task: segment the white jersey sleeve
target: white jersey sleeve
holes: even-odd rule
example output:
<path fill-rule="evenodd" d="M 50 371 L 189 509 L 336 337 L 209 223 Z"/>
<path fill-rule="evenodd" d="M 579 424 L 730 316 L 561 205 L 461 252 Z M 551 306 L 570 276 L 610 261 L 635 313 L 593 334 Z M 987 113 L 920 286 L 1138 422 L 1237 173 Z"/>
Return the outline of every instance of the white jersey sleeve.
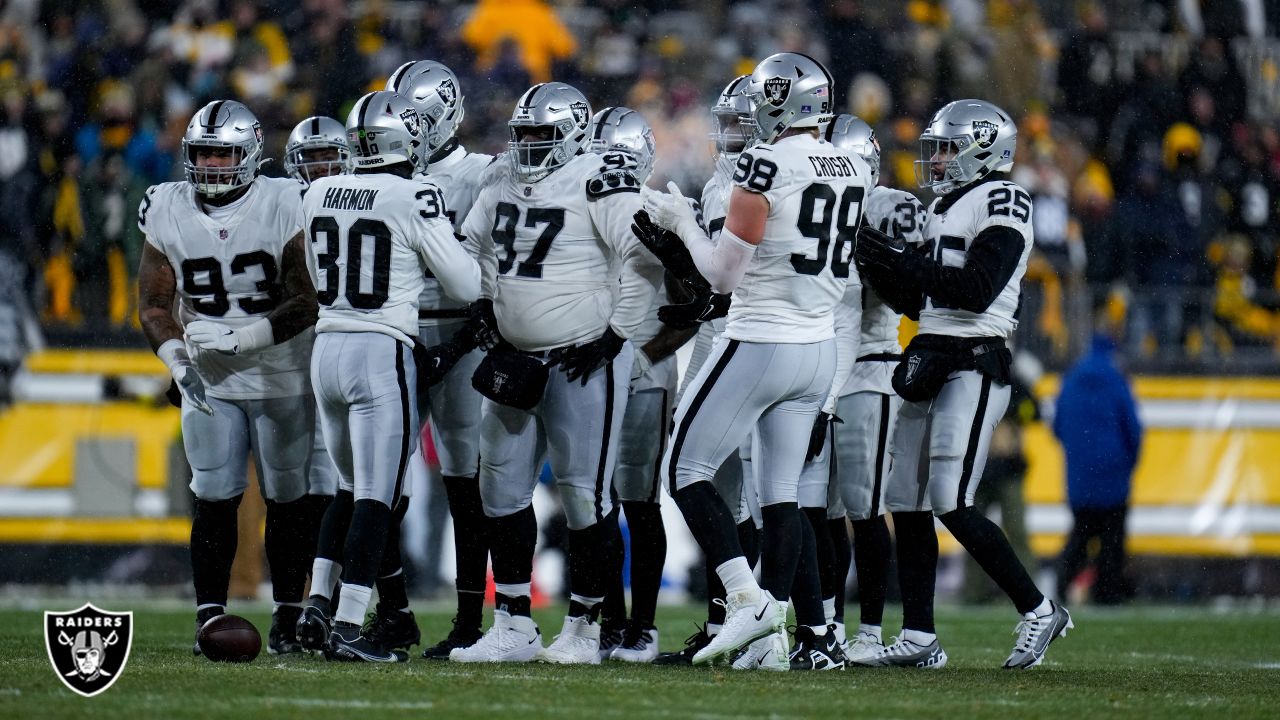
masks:
<path fill-rule="evenodd" d="M 612 249 L 615 257 L 620 264 L 619 292 L 609 322 L 615 333 L 627 339 L 634 336 L 648 316 L 656 312 L 655 301 L 663 281 L 663 266 L 637 239 L 631 229 L 634 215 L 643 207 L 638 181 L 629 171 L 605 169 L 587 181 L 586 190 L 589 212 L 599 234 Z"/>
<path fill-rule="evenodd" d="M 461 145 L 445 157 L 430 165 L 425 175 L 418 177 L 436 184 L 444 194 L 445 213 L 455 230 L 461 234 L 465 219 L 483 187 L 482 179 L 487 169 L 494 161 L 493 155 L 469 153 Z M 432 272 L 428 269 L 419 303 L 420 325 L 431 325 L 457 321 L 468 316 L 467 304 L 459 301 L 444 291 Z"/>
<path fill-rule="evenodd" d="M 745 275 L 735 291 L 727 319 L 726 336 L 738 340 L 757 342 L 811 343 L 834 337 L 833 307 L 843 295 L 850 272 L 853 244 L 862 215 L 871 172 L 865 162 L 805 133 L 749 149 L 740 155 L 732 181 L 735 187 L 763 195 L 770 205 L 762 240 Z"/>
<path fill-rule="evenodd" d="M 932 251 L 935 261 L 946 267 L 964 267 L 974 240 L 988 228 L 1001 227 L 1012 229 L 1021 239 L 1020 247 L 1009 248 L 1009 252 L 1018 254 L 1004 259 L 1015 269 L 989 306 L 981 312 L 952 307 L 927 296 L 920 315 L 920 332 L 960 337 L 993 337 L 1008 338 L 1016 327 L 1021 295 L 1021 283 L 1034 242 L 1032 198 L 1021 186 L 1006 180 L 994 179 L 959 189 L 935 201 L 929 212 L 923 233 L 926 244 Z"/>
<path fill-rule="evenodd" d="M 291 179 L 259 177 L 246 193 L 215 220 L 203 208 L 190 182 L 167 182 L 148 189 L 139 207 L 138 224 L 148 243 L 166 257 L 176 277 L 177 317 L 182 326 L 195 320 L 207 320 L 238 328 L 267 316 L 283 300 L 283 253 L 285 245 L 299 232 L 301 187 Z M 190 342 L 186 347 L 211 396 L 226 399 L 262 399 L 306 394 L 309 387 L 309 362 L 313 333 L 309 329 L 282 343 L 256 351 L 230 355 L 201 349 Z"/>

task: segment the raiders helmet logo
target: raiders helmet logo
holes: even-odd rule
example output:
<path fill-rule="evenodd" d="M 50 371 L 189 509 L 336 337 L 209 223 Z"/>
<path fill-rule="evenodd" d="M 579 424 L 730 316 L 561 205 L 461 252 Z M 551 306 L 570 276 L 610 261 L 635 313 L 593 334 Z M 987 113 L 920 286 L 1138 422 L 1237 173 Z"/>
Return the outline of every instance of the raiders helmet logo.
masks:
<path fill-rule="evenodd" d="M 576 126 L 584 126 L 590 121 L 590 110 L 587 104 L 580 101 L 572 102 L 570 106 Z"/>
<path fill-rule="evenodd" d="M 419 117 L 415 109 L 407 109 L 400 114 L 400 118 L 404 123 L 407 130 L 411 136 L 417 136 L 420 131 Z"/>
<path fill-rule="evenodd" d="M 446 78 L 440 82 L 437 88 L 437 92 L 443 102 L 447 105 L 452 106 L 456 100 L 457 94 L 457 89 L 452 79 Z"/>
<path fill-rule="evenodd" d="M 792 80 L 788 78 L 777 77 L 766 80 L 764 84 L 765 97 L 766 101 L 775 106 L 780 106 L 784 104 L 789 96 L 790 91 L 792 84 Z"/>
<path fill-rule="evenodd" d="M 972 129 L 973 135 L 978 146 L 984 149 L 989 148 L 997 138 L 998 128 L 996 124 L 989 121 L 981 120 L 977 120 L 972 123 Z"/>
<path fill-rule="evenodd" d="M 69 612 L 45 612 L 45 639 L 48 656 L 56 674 L 69 689 L 87 698 L 105 691 L 117 680 L 124 669 L 131 649 L 132 633 L 132 612 L 118 613 L 100 610 L 91 604 L 86 604 L 79 609 Z"/>

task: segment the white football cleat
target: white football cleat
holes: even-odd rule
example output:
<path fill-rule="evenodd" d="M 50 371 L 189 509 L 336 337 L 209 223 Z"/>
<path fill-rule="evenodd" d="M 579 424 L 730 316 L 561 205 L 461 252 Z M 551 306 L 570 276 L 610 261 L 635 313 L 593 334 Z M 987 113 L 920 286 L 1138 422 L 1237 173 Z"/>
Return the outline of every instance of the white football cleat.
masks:
<path fill-rule="evenodd" d="M 1068 611 L 1056 603 L 1051 603 L 1052 611 L 1043 616 L 1037 616 L 1033 613 L 1027 613 L 1015 629 L 1018 638 L 1013 651 L 1003 666 L 1006 669 L 1029 669 L 1040 664 L 1050 644 L 1059 637 L 1065 637 L 1068 629 L 1074 629 L 1074 624 Z"/>
<path fill-rule="evenodd" d="M 552 643 L 538 653 L 537 659 L 545 662 L 557 664 L 590 664 L 595 665 L 600 663 L 600 624 L 591 621 L 589 617 L 566 617 L 561 633 L 557 635 Z"/>
<path fill-rule="evenodd" d="M 845 652 L 849 662 L 853 664 L 863 664 L 879 656 L 885 646 L 879 637 L 870 633 L 860 631 L 854 638 L 846 643 Z"/>
<path fill-rule="evenodd" d="M 769 592 L 761 589 L 731 594 L 726 601 L 726 618 L 721 630 L 708 645 L 693 657 L 693 664 L 706 664 L 746 646 L 758 639 L 771 634 L 784 631 L 787 611 L 785 605 L 776 601 Z"/>
<path fill-rule="evenodd" d="M 900 637 L 891 644 L 882 648 L 875 656 L 856 663 L 857 665 L 873 667 L 886 667 L 891 666 L 938 670 L 944 668 L 949 658 L 936 638 L 931 644 L 923 646 Z"/>
<path fill-rule="evenodd" d="M 659 633 L 655 627 L 645 627 L 632 621 L 628 626 L 622 642 L 619 646 L 613 649 L 610 657 L 615 660 L 638 663 L 651 663 L 657 658 L 659 643 Z"/>
<path fill-rule="evenodd" d="M 468 647 L 452 649 L 449 655 L 449 661 L 466 663 L 489 662 L 527 662 L 533 660 L 542 649 L 541 635 L 539 630 L 531 618 L 522 616 L 512 616 L 498 609 L 494 615 L 494 625 L 474 644 Z"/>
<path fill-rule="evenodd" d="M 788 639 L 785 631 L 779 632 L 768 635 L 753 642 L 733 660 L 732 667 L 738 670 L 788 671 L 790 668 Z"/>

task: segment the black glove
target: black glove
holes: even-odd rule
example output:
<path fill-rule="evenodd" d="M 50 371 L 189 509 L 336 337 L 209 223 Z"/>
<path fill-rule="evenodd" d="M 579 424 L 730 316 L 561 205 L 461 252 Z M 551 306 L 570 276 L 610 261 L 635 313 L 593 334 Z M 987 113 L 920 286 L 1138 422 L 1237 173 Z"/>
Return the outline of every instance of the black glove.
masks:
<path fill-rule="evenodd" d="M 607 328 L 599 339 L 570 348 L 561 356 L 561 365 L 570 382 L 580 379 L 582 386 L 586 385 L 590 376 L 593 372 L 612 360 L 620 351 L 626 341 L 615 334 L 611 328 Z"/>
<path fill-rule="evenodd" d="M 632 231 L 640 241 L 662 264 L 665 268 L 679 279 L 688 281 L 694 278 L 702 279 L 690 254 L 678 235 L 655 224 L 644 210 L 639 210 L 633 217 Z"/>
<path fill-rule="evenodd" d="M 661 322 L 676 329 L 687 329 L 707 321 L 724 317 L 727 313 L 731 303 L 731 295 L 707 291 L 688 303 L 661 306 L 658 311 L 658 317 Z"/>
<path fill-rule="evenodd" d="M 170 385 L 168 387 L 165 392 L 165 396 L 168 402 L 175 408 L 181 409 L 182 405 L 182 397 L 181 392 L 178 387 L 176 381 L 171 379 Z"/>
<path fill-rule="evenodd" d="M 414 356 L 417 372 L 417 382 L 420 393 L 442 381 L 459 360 L 472 349 L 464 342 L 458 342 L 456 338 L 429 348 L 420 343 L 415 343 Z"/>
<path fill-rule="evenodd" d="M 473 343 L 464 353 L 476 347 L 480 347 L 486 350 L 490 350 L 500 344 L 505 342 L 499 330 L 491 299 L 482 298 L 473 303 L 471 310 L 471 316 L 467 324 L 453 339 L 457 339 L 459 335 L 465 335 L 467 342 Z"/>
<path fill-rule="evenodd" d="M 901 239 L 892 237 L 872 227 L 864 225 L 858 231 L 855 249 L 855 260 L 859 268 L 881 269 L 896 273 L 902 258 L 906 253 L 906 243 Z"/>
<path fill-rule="evenodd" d="M 829 427 L 832 422 L 843 422 L 840 418 L 829 413 L 820 411 L 813 426 L 806 455 L 806 462 L 810 462 L 821 453 L 826 442 Z"/>

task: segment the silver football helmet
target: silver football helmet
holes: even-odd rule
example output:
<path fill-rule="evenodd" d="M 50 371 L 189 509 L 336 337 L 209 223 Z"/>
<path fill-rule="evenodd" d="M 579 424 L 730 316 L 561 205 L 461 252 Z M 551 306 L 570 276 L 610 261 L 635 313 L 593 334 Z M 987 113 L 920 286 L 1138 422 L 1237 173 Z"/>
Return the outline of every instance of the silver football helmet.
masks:
<path fill-rule="evenodd" d="M 632 160 L 633 164 L 628 166 L 642 186 L 651 174 L 656 158 L 656 145 L 653 132 L 646 120 L 636 111 L 623 107 L 608 107 L 595 114 L 592 120 L 590 150 L 601 155 L 620 152 Z"/>
<path fill-rule="evenodd" d="M 959 100 L 947 104 L 936 113 L 920 137 L 920 155 L 914 166 L 918 185 L 941 195 L 995 172 L 1005 172 L 1013 167 L 1017 128 L 1009 115 L 993 104 L 982 100 Z"/>
<path fill-rule="evenodd" d="M 871 186 L 878 184 L 881 156 L 881 150 L 873 128 L 860 118 L 850 114 L 838 114 L 827 126 L 824 137 L 837 148 L 856 155 L 866 161 L 872 173 Z"/>
<path fill-rule="evenodd" d="M 456 74 L 444 64 L 429 60 L 407 62 L 398 68 L 387 81 L 385 89 L 402 95 L 410 100 L 418 111 L 426 138 L 423 162 L 453 138 L 464 116 L 464 97 Z"/>
<path fill-rule="evenodd" d="M 350 151 L 345 126 L 330 117 L 314 116 L 305 119 L 292 130 L 285 146 L 284 167 L 290 176 L 308 185 L 315 179 L 342 174 L 348 171 L 350 163 Z M 314 152 L 333 151 L 333 156 L 315 160 Z"/>
<path fill-rule="evenodd" d="M 590 104 L 579 90 L 565 83 L 551 82 L 534 85 L 520 98 L 509 122 L 510 137 L 508 157 L 516 174 L 523 182 L 535 182 L 542 179 L 574 157 L 587 144 L 592 114 Z"/>
<path fill-rule="evenodd" d="M 346 134 L 354 159 L 354 168 L 359 169 L 381 167 L 406 162 L 416 168 L 420 162 L 424 141 L 419 117 L 416 108 L 408 99 L 394 92 L 378 91 L 365 95 L 357 101 L 346 121 Z"/>
<path fill-rule="evenodd" d="M 830 74 L 822 64 L 806 55 L 787 52 L 769 56 L 758 64 L 750 77 L 746 91 L 752 103 L 752 113 L 747 122 L 752 128 L 755 142 L 771 143 L 785 131 L 792 128 L 818 128 L 832 119 L 832 80 Z"/>
<path fill-rule="evenodd" d="M 748 123 L 752 115 L 753 106 L 746 92 L 751 76 L 741 75 L 732 80 L 723 90 L 711 111 L 715 129 L 710 135 L 715 144 L 715 161 L 717 168 L 721 173 L 731 176 L 734 172 L 738 156 L 751 140 L 753 132 Z"/>
<path fill-rule="evenodd" d="M 258 118 L 244 105 L 236 101 L 216 100 L 201 108 L 192 118 L 188 125 L 182 141 L 183 158 L 186 176 L 200 194 L 207 197 L 215 197 L 248 185 L 257 177 L 263 154 L 263 133 Z M 232 164 L 225 167 L 213 167 L 197 164 L 197 155 L 201 150 L 230 151 Z"/>

